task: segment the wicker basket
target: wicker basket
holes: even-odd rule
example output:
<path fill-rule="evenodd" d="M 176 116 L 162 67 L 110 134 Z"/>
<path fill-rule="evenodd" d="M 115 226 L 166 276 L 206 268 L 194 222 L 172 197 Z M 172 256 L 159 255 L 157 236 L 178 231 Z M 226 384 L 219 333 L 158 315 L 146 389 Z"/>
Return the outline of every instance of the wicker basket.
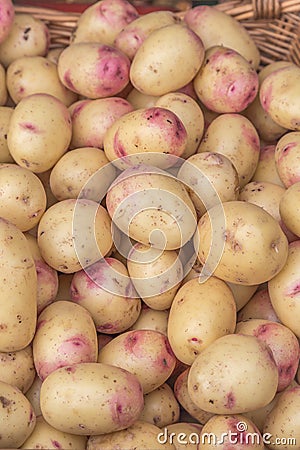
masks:
<path fill-rule="evenodd" d="M 255 41 L 261 53 L 261 67 L 274 61 L 283 60 L 291 61 L 300 66 L 300 0 L 247 0 L 241 1 L 237 0 L 227 1 L 221 0 L 214 7 L 232 16 L 243 24 Z M 29 6 L 23 6 L 16 4 L 15 7 L 16 12 L 29 13 L 38 18 L 46 22 L 49 28 L 51 41 L 51 48 L 67 45 L 70 41 L 70 37 L 76 25 L 80 12 L 68 12 L 41 7 Z M 181 11 L 180 15 L 181 17 L 185 14 Z"/>

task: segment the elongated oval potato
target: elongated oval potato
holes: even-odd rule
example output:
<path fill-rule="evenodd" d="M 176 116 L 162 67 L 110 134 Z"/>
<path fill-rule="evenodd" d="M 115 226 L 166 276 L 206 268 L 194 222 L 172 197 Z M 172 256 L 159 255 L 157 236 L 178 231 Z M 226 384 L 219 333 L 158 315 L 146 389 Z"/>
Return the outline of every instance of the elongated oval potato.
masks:
<path fill-rule="evenodd" d="M 143 93 L 150 95 L 163 95 L 181 88 L 192 81 L 200 68 L 204 58 L 204 47 L 201 40 L 196 33 L 182 24 L 173 24 L 158 29 L 152 32 L 144 41 L 136 53 L 132 61 L 130 69 L 130 80 L 133 86 Z"/>
<path fill-rule="evenodd" d="M 243 25 L 233 17 L 213 7 L 206 5 L 201 5 L 190 9 L 185 13 L 184 20 L 190 28 L 200 36 L 206 49 L 212 46 L 219 45 L 233 49 L 245 57 L 254 68 L 257 69 L 260 61 L 260 53 L 253 39 Z"/>
<path fill-rule="evenodd" d="M 277 172 L 283 184 L 287 188 L 295 183 L 300 181 L 300 131 L 290 131 L 283 136 L 277 141 L 275 149 L 275 163 Z"/>
<path fill-rule="evenodd" d="M 257 409 L 266 405 L 272 400 L 276 393 L 278 384 L 278 370 L 271 351 L 266 343 L 253 336 L 238 334 L 230 334 L 219 338 L 199 354 L 191 367 L 188 376 L 188 390 L 192 400 L 199 407 L 214 414 L 238 414 Z"/>
<path fill-rule="evenodd" d="M 121 368 L 101 363 L 80 363 L 58 369 L 50 374 L 43 382 L 40 394 L 41 410 L 44 418 L 49 424 L 58 430 L 68 433 L 79 435 L 96 435 L 121 430 L 131 426 L 138 418 L 143 408 L 144 402 L 142 388 L 136 376 Z"/>
<path fill-rule="evenodd" d="M 22 232 L 14 225 L 0 217 L 0 246 L 1 250 L 0 269 L 0 283 L 2 291 L 0 298 L 0 309 L 1 313 L 0 326 L 0 352 L 9 352 L 21 350 L 29 345 L 34 336 L 37 318 L 37 277 L 35 265 L 26 239 Z"/>
<path fill-rule="evenodd" d="M 1 446 L 3 448 L 19 448 L 30 435 L 34 429 L 36 421 L 36 417 L 29 401 L 19 389 L 7 383 L 0 381 L 0 390 L 1 394 L 0 399 L 0 424 Z"/>
<path fill-rule="evenodd" d="M 198 247 L 198 258 L 203 265 L 209 258 L 210 250 L 213 246 L 215 267 L 212 274 L 222 279 L 236 284 L 251 285 L 257 285 L 272 279 L 275 275 L 279 273 L 285 264 L 288 256 L 288 241 L 279 224 L 271 215 L 260 207 L 251 203 L 240 201 L 232 201 L 215 206 L 202 216 L 198 223 L 198 227 L 200 243 Z M 224 223 L 220 225 L 218 221 L 223 215 Z"/>

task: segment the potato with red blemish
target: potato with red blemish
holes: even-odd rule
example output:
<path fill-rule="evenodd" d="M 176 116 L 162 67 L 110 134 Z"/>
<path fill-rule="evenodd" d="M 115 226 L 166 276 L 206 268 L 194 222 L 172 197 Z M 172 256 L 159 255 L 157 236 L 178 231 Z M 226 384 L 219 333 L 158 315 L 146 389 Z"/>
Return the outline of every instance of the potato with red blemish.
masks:
<path fill-rule="evenodd" d="M 33 383 L 36 374 L 34 365 L 33 358 L 32 346 L 30 345 L 23 349 L 16 352 L 0 352 L 0 380 L 16 387 L 25 394 L 29 389 Z"/>
<path fill-rule="evenodd" d="M 292 131 L 287 133 L 278 140 L 276 144 L 275 151 L 275 161 L 276 169 L 280 178 L 280 179 L 286 188 L 290 187 L 293 184 L 300 181 L 300 171 L 299 167 L 300 157 L 300 131 Z"/>
<path fill-rule="evenodd" d="M 23 97 L 36 93 L 44 93 L 52 95 L 62 101 L 67 106 L 68 106 L 76 101 L 78 96 L 63 85 L 58 77 L 57 66 L 56 64 L 45 57 L 41 56 L 24 56 L 17 59 L 10 64 L 7 70 L 7 88 L 11 98 L 17 104 Z"/>
<path fill-rule="evenodd" d="M 40 395 L 41 409 L 43 417 L 51 426 L 60 431 L 77 435 L 87 436 L 110 433 L 128 428 L 136 422 L 143 408 L 144 402 L 142 387 L 136 376 L 124 369 L 111 365 L 100 363 L 79 363 L 57 369 L 48 376 L 42 384 Z"/>
<path fill-rule="evenodd" d="M 257 94 L 259 85 L 257 72 L 243 56 L 231 48 L 220 46 L 213 46 L 206 50 L 203 64 L 194 79 L 194 88 L 197 95 L 201 102 L 210 110 L 220 113 L 239 113 L 246 109 L 254 100 Z"/>
<path fill-rule="evenodd" d="M 89 311 L 92 317 L 98 332 L 110 334 L 115 334 L 124 332 L 138 319 L 141 308 L 141 301 L 135 291 L 127 270 L 125 265 L 116 259 L 111 257 L 106 257 L 95 263 L 85 269 L 75 273 L 71 282 L 70 291 L 71 300 Z"/>
<path fill-rule="evenodd" d="M 116 120 L 124 114 L 130 112 L 134 109 L 130 102 L 120 97 L 108 97 L 104 98 L 91 100 L 87 99 L 76 102 L 69 108 L 72 120 L 72 135 L 71 146 L 72 148 L 81 147 L 95 147 L 103 150 L 104 137 L 108 129 L 114 122 Z"/>
<path fill-rule="evenodd" d="M 268 289 L 272 305 L 281 323 L 287 327 L 300 339 L 300 326 L 298 318 L 300 311 L 299 299 L 300 291 L 300 280 L 299 276 L 300 258 L 300 241 L 297 240 L 289 244 L 287 260 L 280 272 L 268 281 Z"/>
<path fill-rule="evenodd" d="M 33 431 L 20 448 L 23 449 L 44 448 L 45 449 L 63 449 L 67 448 L 71 450 L 86 450 L 87 437 L 72 434 L 63 432 L 56 429 L 46 422 L 42 415 L 37 418 L 35 427 Z"/>
<path fill-rule="evenodd" d="M 98 354 L 98 344 L 96 330 L 92 317 L 84 307 L 67 301 L 57 301 L 48 306 L 40 313 L 37 323 L 37 328 L 33 342 L 33 356 L 36 369 L 38 375 L 42 381 L 46 379 L 56 369 L 67 365 L 79 363 L 96 362 Z"/>
<path fill-rule="evenodd" d="M 30 435 L 33 431 L 36 423 L 36 417 L 28 399 L 25 396 L 19 389 L 7 383 L 0 381 L 0 390 L 1 394 L 0 399 L 0 425 L 1 447 L 4 448 L 19 448 Z"/>
<path fill-rule="evenodd" d="M 198 355 L 215 340 L 224 335 L 233 333 L 236 325 L 236 305 L 232 292 L 225 282 L 214 277 L 211 277 L 204 282 L 201 282 L 196 278 L 185 283 L 178 291 L 171 305 L 168 321 L 168 338 L 172 349 L 177 358 L 185 364 L 191 365 Z"/>
<path fill-rule="evenodd" d="M 87 450 L 97 450 L 101 447 L 101 450 L 110 450 L 114 448 L 121 448 L 132 449 L 137 448 L 140 450 L 147 450 L 151 449 L 160 450 L 176 450 L 176 447 L 172 444 L 168 442 L 160 443 L 158 439 L 162 429 L 155 425 L 138 419 L 133 425 L 124 430 L 96 436 L 90 436 L 87 445 Z"/>
<path fill-rule="evenodd" d="M 172 373 L 175 366 L 176 360 L 167 338 L 164 334 L 153 330 L 132 330 L 123 333 L 117 336 L 102 348 L 99 353 L 98 362 L 113 365 L 124 368 L 135 375 L 139 380 L 143 388 L 144 394 L 148 393 L 165 383 Z"/>
<path fill-rule="evenodd" d="M 287 327 L 277 322 L 274 322 L 262 319 L 250 319 L 248 320 L 238 322 L 236 328 L 235 332 L 241 334 L 252 335 L 257 337 L 268 344 L 273 354 L 278 370 L 278 386 L 277 391 L 279 392 L 286 388 L 293 380 L 296 374 L 299 363 L 300 353 L 300 349 L 298 340 L 294 333 Z"/>
<path fill-rule="evenodd" d="M 160 428 L 178 421 L 180 416 L 180 407 L 174 395 L 172 388 L 166 383 L 164 384 L 158 387 L 158 388 L 144 396 L 144 407 L 139 419 L 146 422 L 154 424 Z"/>
<path fill-rule="evenodd" d="M 130 62 L 127 56 L 113 46 L 95 42 L 84 42 L 80 43 L 75 43 L 71 44 L 64 49 L 60 55 L 57 64 L 58 74 L 62 84 L 72 91 L 82 96 L 92 99 L 102 98 L 115 96 L 123 90 L 129 83 L 129 76 Z"/>
<path fill-rule="evenodd" d="M 1 42 L 0 47 L 0 61 L 4 66 L 6 68 L 15 60 L 20 57 L 27 56 L 45 56 L 49 48 L 49 30 L 44 20 L 42 20 L 29 13 L 15 13 L 12 25 L 11 25 L 9 33 L 4 41 Z"/>
<path fill-rule="evenodd" d="M 208 127 L 202 139 L 197 152 L 200 153 L 207 152 L 220 153 L 229 159 L 234 166 L 238 174 L 240 188 L 250 181 L 256 169 L 259 160 L 260 150 L 260 140 L 257 131 L 251 122 L 245 117 L 240 114 L 230 113 L 220 115 L 213 120 Z"/>
<path fill-rule="evenodd" d="M 238 313 L 237 318 L 238 321 L 243 321 L 251 319 L 263 319 L 268 320 L 274 322 L 280 322 L 276 314 L 272 305 L 267 287 L 258 289 L 250 299 Z"/>
<path fill-rule="evenodd" d="M 260 207 L 251 203 L 238 200 L 224 203 L 212 208 L 200 218 L 198 223 L 199 239 L 194 239 L 199 261 L 203 264 L 209 264 L 209 269 L 213 275 L 225 281 L 236 284 L 249 285 L 257 285 L 269 281 L 279 273 L 285 265 L 288 255 L 288 241 L 279 224 L 271 215 Z M 211 246 L 213 246 L 213 253 L 211 253 Z"/>
<path fill-rule="evenodd" d="M 139 14 L 136 8 L 128 0 L 104 0 L 100 1 L 96 1 L 95 4 L 90 5 L 83 11 L 78 20 L 76 28 L 73 33 L 71 40 L 73 42 L 101 42 L 105 44 L 112 45 L 114 40 L 121 30 L 134 20 L 138 18 Z"/>
<path fill-rule="evenodd" d="M 14 6 L 11 0 L 3 0 L 1 4 L 0 17 L 1 17 L 0 28 L 0 44 L 5 41 L 12 27 L 15 14 Z"/>
<path fill-rule="evenodd" d="M 288 229 L 297 236 L 300 237 L 300 180 L 289 187 L 285 192 L 281 199 L 279 206 L 280 216 L 283 222 Z"/>
<path fill-rule="evenodd" d="M 132 85 L 141 92 L 150 95 L 162 95 L 176 91 L 184 86 L 193 80 L 200 68 L 204 58 L 204 47 L 202 42 L 198 35 L 182 23 L 167 25 L 154 31 L 146 38 L 137 51 L 131 63 L 130 70 L 130 80 Z"/>
<path fill-rule="evenodd" d="M 257 337 L 239 334 L 231 334 L 218 338 L 199 354 L 191 366 L 188 376 L 188 391 L 192 401 L 199 407 L 213 414 L 241 414 L 265 406 L 272 400 L 276 393 L 278 385 L 278 369 L 271 351 L 268 345 Z"/>

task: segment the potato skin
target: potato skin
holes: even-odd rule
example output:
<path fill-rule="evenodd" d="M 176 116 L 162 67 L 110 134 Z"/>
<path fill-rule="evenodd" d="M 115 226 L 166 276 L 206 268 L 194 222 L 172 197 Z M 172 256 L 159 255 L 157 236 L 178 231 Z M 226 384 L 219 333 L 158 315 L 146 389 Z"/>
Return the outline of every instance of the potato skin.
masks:
<path fill-rule="evenodd" d="M 284 223 L 289 230 L 297 236 L 300 237 L 300 220 L 299 222 L 300 214 L 300 210 L 299 206 L 300 202 L 300 181 L 295 183 L 288 188 L 284 193 L 280 201 L 279 208 L 281 218 Z"/>
<path fill-rule="evenodd" d="M 27 392 L 33 383 L 36 374 L 34 365 L 33 358 L 32 346 L 30 345 L 23 349 L 16 352 L 0 352 L 0 380 L 16 387 L 23 393 Z"/>
<path fill-rule="evenodd" d="M 300 158 L 299 154 L 300 146 L 300 131 L 292 131 L 287 133 L 278 140 L 276 144 L 275 151 L 275 161 L 276 169 L 281 180 L 285 187 L 287 188 L 300 180 L 300 171 L 299 166 Z"/>
<path fill-rule="evenodd" d="M 21 350 L 29 345 L 33 338 L 36 326 L 37 306 L 37 276 L 34 262 L 26 239 L 22 232 L 14 225 L 0 217 L 0 247 L 2 250 L 0 264 L 0 283 L 2 287 L 2 292 L 0 298 L 1 321 L 0 328 L 0 352 L 12 352 Z"/>
<path fill-rule="evenodd" d="M 91 435 L 104 434 L 124 429 L 133 424 L 138 418 L 142 410 L 144 402 L 142 388 L 136 376 L 121 368 L 101 363 L 80 363 L 58 369 L 50 374 L 42 384 L 40 395 L 41 409 L 43 416 L 48 423 L 58 430 L 68 433 L 79 435 Z"/>
<path fill-rule="evenodd" d="M 15 11 L 14 6 L 11 0 L 3 0 L 2 3 L 1 7 L 3 8 L 4 14 L 3 12 L 1 16 L 0 29 L 0 45 L 6 39 L 12 27 L 15 14 Z"/>
<path fill-rule="evenodd" d="M 0 106 L 0 163 L 14 163 L 14 161 L 11 155 L 10 154 L 7 143 L 7 134 L 9 126 L 10 119 L 13 112 L 14 107 L 4 106 Z"/>
<path fill-rule="evenodd" d="M 179 404 L 176 399 L 173 392 L 172 388 L 165 382 L 164 384 L 158 387 L 158 388 L 144 396 L 144 407 L 139 419 L 140 420 L 148 422 L 160 427 L 160 428 L 178 421 L 180 417 L 180 409 Z"/>

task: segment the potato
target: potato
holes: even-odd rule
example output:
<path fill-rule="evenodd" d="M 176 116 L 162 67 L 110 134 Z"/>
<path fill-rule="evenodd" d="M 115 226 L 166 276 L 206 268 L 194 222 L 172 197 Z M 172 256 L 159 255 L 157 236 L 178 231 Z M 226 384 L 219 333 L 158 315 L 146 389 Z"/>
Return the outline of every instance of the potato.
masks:
<path fill-rule="evenodd" d="M 57 294 L 58 288 L 58 275 L 57 271 L 48 265 L 42 258 L 36 238 L 29 233 L 25 233 L 25 236 L 29 244 L 31 253 L 33 257 L 35 264 L 37 275 L 37 310 L 38 314 L 47 306 L 55 300 Z"/>
<path fill-rule="evenodd" d="M 260 141 L 256 130 L 252 123 L 246 118 L 240 114 L 222 114 L 213 120 L 208 127 L 200 144 L 198 149 L 198 153 L 207 152 L 219 153 L 228 158 L 234 166 L 238 174 L 240 187 L 242 187 L 250 181 L 256 169 L 259 160 L 260 148 Z"/>
<path fill-rule="evenodd" d="M 100 363 L 109 364 L 125 369 L 134 374 L 139 380 L 143 388 L 143 393 L 146 394 L 154 390 L 167 381 L 175 366 L 175 357 L 170 347 L 167 337 L 163 334 L 159 332 L 151 330 L 132 330 L 123 333 L 117 336 L 108 343 L 100 350 L 98 360 Z"/>
<path fill-rule="evenodd" d="M 247 303 L 245 304 L 243 308 L 239 310 L 237 317 L 237 321 L 245 321 L 251 319 L 263 319 L 274 322 L 280 322 L 275 312 L 270 299 L 269 293 L 267 288 L 262 288 L 257 290 Z"/>
<path fill-rule="evenodd" d="M 214 277 L 211 277 L 202 283 L 196 278 L 185 283 L 178 291 L 171 305 L 168 321 L 168 338 L 172 349 L 176 357 L 185 364 L 191 365 L 199 353 L 209 346 L 213 341 L 222 336 L 234 332 L 236 324 L 236 307 L 234 298 L 232 292 L 225 282 Z"/>
<path fill-rule="evenodd" d="M 37 304 L 37 278 L 35 266 L 27 241 L 24 235 L 16 226 L 0 217 L 0 246 L 1 250 L 0 271 L 0 283 L 2 290 L 0 301 L 1 320 L 0 327 L 0 352 L 13 352 L 21 350 L 28 346 L 31 342 L 34 336 L 36 326 Z"/>
<path fill-rule="evenodd" d="M 28 231 L 37 225 L 46 208 L 46 194 L 43 185 L 37 176 L 29 170 L 16 164 L 0 164 L 1 182 L 1 193 L 0 216 L 8 220 L 15 225 L 22 231 Z"/>
<path fill-rule="evenodd" d="M 153 309 L 162 310 L 168 309 L 171 305 L 181 283 L 183 276 L 183 267 L 176 251 L 169 250 L 161 251 L 139 243 L 134 245 L 128 256 L 127 263 L 128 273 L 137 292 L 146 305 Z"/>
<path fill-rule="evenodd" d="M 111 257 L 107 257 L 100 260 L 90 266 L 87 269 L 74 273 L 70 288 L 70 299 L 85 308 L 90 312 L 98 332 L 113 334 L 124 332 L 136 321 L 139 315 L 141 307 L 141 300 L 137 297 L 127 271 L 126 266 L 116 259 Z"/>
<path fill-rule="evenodd" d="M 180 119 L 186 129 L 188 138 L 185 150 L 181 156 L 181 157 L 185 159 L 196 153 L 198 147 L 204 131 L 204 117 L 201 108 L 195 100 L 186 94 L 178 92 L 179 93 L 171 93 L 163 95 L 157 101 L 155 106 L 169 109 L 175 113 Z"/>
<path fill-rule="evenodd" d="M 129 74 L 130 62 L 126 55 L 119 51 L 115 47 L 95 42 L 84 42 L 80 43 L 75 43 L 71 44 L 64 49 L 60 55 L 57 66 L 59 77 L 64 86 L 76 93 L 88 98 L 93 99 L 115 96 L 125 88 L 129 82 Z"/>
<path fill-rule="evenodd" d="M 196 445 L 201 442 L 199 438 L 202 427 L 199 423 L 181 422 L 183 421 L 171 424 L 166 427 L 164 427 L 163 431 L 159 436 L 159 442 L 164 443 L 168 442 L 173 444 L 176 450 L 194 450 Z"/>
<path fill-rule="evenodd" d="M 50 41 L 49 38 L 49 31 L 45 22 L 29 13 L 15 13 L 13 22 L 10 28 L 9 34 L 7 35 L 5 40 L 0 43 L 0 61 L 6 69 L 16 58 L 26 56 L 45 56 L 48 50 Z"/>
<path fill-rule="evenodd" d="M 236 306 L 236 310 L 238 311 L 246 305 L 247 303 L 258 288 L 258 285 L 247 286 L 247 285 L 238 284 L 227 282 L 226 284 L 229 286 L 233 294 L 235 300 Z"/>
<path fill-rule="evenodd" d="M 33 359 L 32 347 L 33 346 L 29 345 L 23 349 L 16 352 L 0 352 L 0 379 L 1 381 L 12 385 L 19 389 L 24 394 L 28 391 L 32 384 L 34 380 L 36 374 Z"/>
<path fill-rule="evenodd" d="M 209 208 L 223 202 L 234 200 L 238 200 L 239 186 L 239 177 L 236 169 L 228 157 L 220 153 L 208 152 L 202 152 L 191 156 L 182 165 L 179 170 L 177 175 L 178 179 L 185 183 L 197 212 L 199 216 L 203 215 Z"/>
<path fill-rule="evenodd" d="M 72 135 L 71 146 L 72 148 L 81 147 L 94 147 L 103 149 L 104 136 L 113 122 L 124 114 L 132 111 L 133 109 L 132 105 L 125 99 L 118 97 L 108 97 L 92 100 L 81 100 L 72 105 L 69 110 L 70 110 L 72 121 Z"/>
<path fill-rule="evenodd" d="M 41 415 L 40 402 L 40 391 L 42 383 L 41 379 L 36 375 L 32 384 L 28 391 L 25 394 L 29 401 L 33 409 L 36 416 L 37 417 Z"/>
<path fill-rule="evenodd" d="M 11 155 L 10 154 L 7 143 L 7 131 L 8 133 L 10 119 L 13 112 L 13 108 L 12 107 L 4 106 L 0 107 L 0 163 L 13 163 L 14 161 Z"/>
<path fill-rule="evenodd" d="M 122 29 L 114 39 L 114 45 L 131 59 L 132 59 L 143 42 L 153 31 L 168 25 L 174 24 L 178 21 L 175 14 L 170 11 L 161 11 L 157 10 L 140 16 L 133 20 Z"/>
<path fill-rule="evenodd" d="M 132 21 L 139 17 L 138 11 L 136 9 L 131 3 L 126 0 L 103 0 L 101 1 L 96 1 L 96 3 L 88 6 L 78 19 L 77 26 L 73 34 L 72 39 L 73 42 L 101 42 L 105 44 L 112 45 L 119 32 Z"/>
<path fill-rule="evenodd" d="M 15 13 L 14 5 L 11 0 L 3 0 L 1 6 L 2 10 L 0 26 L 0 44 L 5 41 L 12 27 Z"/>
<path fill-rule="evenodd" d="M 213 414 L 202 409 L 197 406 L 192 400 L 188 390 L 188 378 L 190 367 L 188 367 L 178 376 L 174 384 L 174 393 L 177 399 L 182 407 L 192 418 L 197 420 L 202 425 L 206 423 Z"/>
<path fill-rule="evenodd" d="M 268 289 L 272 305 L 281 323 L 289 328 L 300 339 L 300 325 L 298 319 L 299 304 L 298 300 L 299 292 L 299 278 L 298 269 L 300 262 L 300 241 L 298 240 L 289 244 L 287 260 L 281 271 L 268 282 Z"/>
<path fill-rule="evenodd" d="M 142 303 L 141 311 L 138 318 L 135 322 L 129 329 L 132 330 L 142 330 L 148 329 L 160 332 L 167 335 L 167 326 L 168 320 L 169 310 L 156 310 L 149 307 L 146 304 Z"/>
<path fill-rule="evenodd" d="M 232 16 L 207 5 L 200 5 L 188 10 L 184 16 L 184 20 L 188 27 L 198 34 L 202 40 L 205 47 L 206 48 L 217 45 L 231 48 L 239 53 L 256 69 L 258 68 L 260 60 L 260 53 L 253 39 L 243 25 Z"/>
<path fill-rule="evenodd" d="M 137 165 L 124 171 L 115 181 L 108 191 L 106 199 L 107 208 L 110 216 L 115 225 L 131 238 L 146 245 L 150 244 L 155 248 L 167 250 L 179 249 L 190 240 L 196 230 L 196 213 L 192 202 L 184 185 L 168 173 L 151 166 Z M 123 214 L 126 207 L 127 215 Z"/>
<path fill-rule="evenodd" d="M 36 418 L 36 424 L 34 430 L 30 436 L 26 440 L 20 448 L 23 449 L 30 449 L 34 448 L 47 449 L 53 449 L 65 448 L 77 450 L 86 450 L 87 437 L 83 436 L 77 436 L 69 433 L 65 433 L 57 430 L 47 423 L 42 415 Z"/>
<path fill-rule="evenodd" d="M 81 148 L 73 149 L 62 156 L 52 169 L 49 180 L 51 190 L 54 195 L 59 201 L 67 199 L 73 199 L 78 197 L 86 184 L 97 171 L 109 163 L 103 150 L 93 147 L 83 147 Z"/>
<path fill-rule="evenodd" d="M 71 140 L 71 119 L 66 106 L 59 99 L 47 94 L 33 94 L 22 99 L 15 108 L 11 116 L 8 133 L 7 140 L 9 150 L 16 163 L 36 173 L 44 172 L 52 167 L 67 150 Z"/>
<path fill-rule="evenodd" d="M 61 53 L 65 47 L 63 46 L 59 47 L 57 47 L 49 49 L 46 56 L 47 59 L 56 64 L 57 64 L 59 57 Z"/>
<path fill-rule="evenodd" d="M 138 418 L 142 410 L 144 402 L 142 389 L 137 377 L 125 370 L 115 366 L 99 363 L 80 363 L 60 368 L 51 373 L 42 383 L 40 395 L 41 408 L 44 419 L 53 427 L 60 431 L 77 435 L 91 435 L 104 434 L 124 429 L 132 425 Z"/>
<path fill-rule="evenodd" d="M 112 238 L 110 230 L 111 221 L 105 208 L 93 201 L 82 199 L 69 199 L 56 203 L 49 208 L 42 217 L 39 223 L 37 237 L 41 255 L 48 265 L 58 271 L 65 273 L 71 273 L 76 272 L 105 256 L 110 251 L 112 244 Z"/>
<path fill-rule="evenodd" d="M 156 103 L 160 96 L 148 95 L 145 94 L 139 91 L 135 88 L 132 88 L 126 98 L 130 103 L 133 107 L 135 109 L 154 107 Z"/>
<path fill-rule="evenodd" d="M 275 159 L 276 169 L 281 180 L 285 187 L 287 188 L 300 180 L 299 160 L 300 160 L 299 152 L 300 146 L 300 132 L 288 132 L 281 138 L 277 142 L 275 150 Z"/>
<path fill-rule="evenodd" d="M 258 206 L 247 202 L 237 201 L 231 201 L 211 208 L 209 212 L 203 215 L 198 223 L 199 239 L 200 243 L 196 242 L 198 257 L 202 264 L 210 262 L 209 270 L 217 277 L 236 284 L 249 285 L 257 285 L 268 281 L 281 271 L 287 259 L 288 253 L 288 241 L 277 221 L 268 213 Z M 210 251 L 211 245 L 214 250 Z"/>
<path fill-rule="evenodd" d="M 251 449 L 260 450 L 264 449 L 264 444 L 262 435 L 255 424 L 248 418 L 244 415 L 240 414 L 234 414 L 232 415 L 216 415 L 208 420 L 208 421 L 203 427 L 200 434 L 201 449 L 206 450 L 215 447 L 224 448 L 232 446 L 234 448 L 241 450 L 246 448 Z"/>
<path fill-rule="evenodd" d="M 220 113 L 239 113 L 246 109 L 254 100 L 257 94 L 259 85 L 258 76 L 254 68 L 242 55 L 231 48 L 220 46 L 211 46 L 206 50 L 203 64 L 194 79 L 194 88 L 197 95 L 201 102 L 210 110 Z"/>
<path fill-rule="evenodd" d="M 188 136 L 187 131 L 183 123 L 177 115 L 168 109 L 159 107 L 152 107 L 150 108 L 143 108 L 124 114 L 111 125 L 104 136 L 104 150 L 107 158 L 114 163 L 117 159 L 129 156 L 126 160 L 127 164 L 135 164 L 139 162 L 146 163 L 146 159 L 150 153 L 149 157 L 155 160 L 155 153 L 158 153 L 158 158 L 163 155 L 162 162 L 168 164 L 173 165 L 176 160 L 171 158 L 183 155 L 188 142 Z M 167 160 L 169 155 L 171 155 L 170 161 Z"/>
<path fill-rule="evenodd" d="M 37 323 L 37 329 L 33 341 L 33 356 L 36 369 L 38 375 L 42 381 L 54 371 L 59 368 L 74 364 L 96 362 L 98 355 L 98 346 L 96 330 L 94 323 L 90 314 L 84 307 L 67 301 L 56 301 L 47 307 L 40 313 Z"/>
<path fill-rule="evenodd" d="M 284 185 L 281 180 L 278 174 L 276 166 L 275 157 L 275 151 L 276 147 L 275 143 L 270 145 L 263 145 L 260 150 L 259 160 L 255 171 L 252 177 L 251 181 L 268 182 L 284 187 Z"/>
<path fill-rule="evenodd" d="M 259 91 L 259 96 L 262 107 L 278 125 L 289 130 L 300 130 L 300 122 L 298 116 L 300 97 L 297 87 L 300 79 L 300 69 L 296 64 L 291 64 L 274 71 L 267 76 L 262 82 Z"/>
<path fill-rule="evenodd" d="M 0 63 L 0 106 L 2 106 L 6 104 L 8 97 L 8 95 L 6 83 L 6 72 L 3 66 Z"/>
<path fill-rule="evenodd" d="M 176 450 L 173 444 L 162 442 L 164 443 L 159 443 L 160 428 L 154 425 L 138 419 L 133 425 L 122 431 L 95 436 L 90 436 L 87 445 L 87 450 L 97 450 L 101 447 L 101 450 L 110 450 L 113 448 L 126 448 L 126 450 L 135 450 L 133 449 L 146 450 L 152 449 L 159 450 Z"/>
<path fill-rule="evenodd" d="M 279 207 L 280 216 L 287 228 L 300 238 L 300 219 L 299 221 L 300 213 L 300 206 L 299 208 L 300 200 L 300 181 L 291 185 L 284 193 L 280 200 Z"/>
<path fill-rule="evenodd" d="M 199 354 L 191 366 L 188 376 L 188 392 L 193 402 L 199 407 L 214 414 L 240 414 L 267 405 L 275 396 L 278 384 L 278 370 L 271 351 L 267 344 L 254 336 L 234 334 L 230 334 L 218 338 Z"/>
<path fill-rule="evenodd" d="M 283 450 L 289 450 L 296 446 L 297 449 L 300 438 L 300 419 L 299 415 L 300 397 L 300 386 L 297 386 L 285 391 L 280 397 L 276 405 L 267 417 L 262 431 L 272 437 L 267 441 L 268 448 L 273 450 L 278 449 Z"/>
<path fill-rule="evenodd" d="M 1 446 L 3 448 L 19 448 L 30 435 L 33 431 L 36 423 L 36 417 L 28 400 L 22 392 L 17 388 L 0 380 L 0 391 L 1 393 L 0 402 L 2 406 L 0 410 L 0 424 Z"/>
<path fill-rule="evenodd" d="M 279 392 L 289 386 L 296 374 L 299 363 L 300 351 L 299 343 L 293 332 L 288 328 L 280 323 L 270 321 L 263 319 L 250 319 L 245 321 L 237 323 L 235 332 L 237 333 L 256 336 L 268 344 L 271 350 L 278 369 L 278 386 L 277 391 Z"/>
<path fill-rule="evenodd" d="M 145 94 L 158 96 L 163 95 L 181 88 L 193 80 L 199 70 L 204 58 L 204 47 L 202 42 L 196 33 L 181 23 L 164 26 L 154 31 L 145 39 L 135 54 L 130 67 L 130 80 L 132 84 L 136 89 Z M 173 45 L 176 39 L 176 46 Z"/>
<path fill-rule="evenodd" d="M 73 103 L 77 100 L 77 95 L 65 87 L 61 82 L 58 76 L 57 65 L 53 62 L 49 61 L 46 57 L 38 56 L 25 56 L 23 57 L 19 57 L 10 64 L 7 70 L 7 86 L 11 99 L 17 104 L 20 100 L 26 96 L 37 93 L 45 93 L 54 96 L 67 106 Z"/>
<path fill-rule="evenodd" d="M 178 421 L 180 414 L 180 408 L 178 403 L 171 388 L 168 384 L 165 383 L 153 391 L 149 393 L 144 395 L 144 407 L 139 419 L 146 422 L 154 424 L 160 428 Z"/>

